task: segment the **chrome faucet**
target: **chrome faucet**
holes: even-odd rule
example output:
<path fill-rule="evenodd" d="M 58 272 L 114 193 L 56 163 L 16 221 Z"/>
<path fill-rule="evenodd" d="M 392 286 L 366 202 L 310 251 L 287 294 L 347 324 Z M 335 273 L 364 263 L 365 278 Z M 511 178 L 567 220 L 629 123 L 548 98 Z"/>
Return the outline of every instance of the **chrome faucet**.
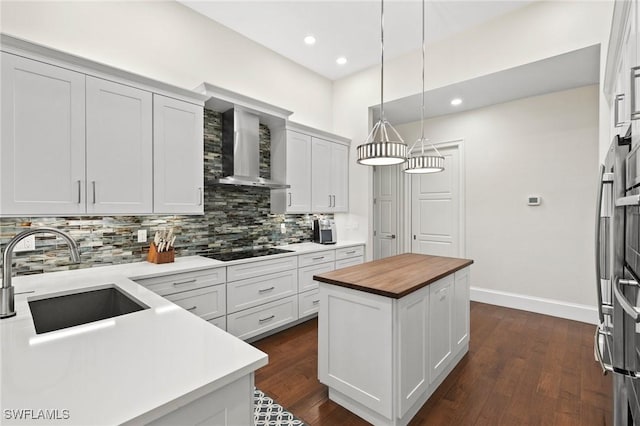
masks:
<path fill-rule="evenodd" d="M 10 240 L 5 248 L 3 258 L 3 275 L 2 286 L 0 289 L 0 319 L 16 316 L 14 300 L 14 288 L 11 283 L 12 275 L 12 255 L 14 247 L 23 239 L 28 236 L 40 233 L 51 234 L 56 234 L 66 241 L 69 247 L 71 255 L 71 260 L 75 263 L 80 263 L 80 258 L 77 243 L 66 233 L 57 229 L 48 227 L 37 228 L 26 230 L 18 234 Z"/>

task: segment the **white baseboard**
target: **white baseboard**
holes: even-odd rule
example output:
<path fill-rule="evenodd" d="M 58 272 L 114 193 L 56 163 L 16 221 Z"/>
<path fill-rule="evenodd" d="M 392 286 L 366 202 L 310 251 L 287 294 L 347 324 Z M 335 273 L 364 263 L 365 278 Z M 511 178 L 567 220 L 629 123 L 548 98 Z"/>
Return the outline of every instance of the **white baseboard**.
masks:
<path fill-rule="evenodd" d="M 555 300 L 523 295 L 512 293 L 475 287 L 471 287 L 470 292 L 471 300 L 479 302 L 532 312 L 588 323 L 593 324 L 598 324 L 598 316 L 596 307 L 592 306 L 577 304 Z"/>

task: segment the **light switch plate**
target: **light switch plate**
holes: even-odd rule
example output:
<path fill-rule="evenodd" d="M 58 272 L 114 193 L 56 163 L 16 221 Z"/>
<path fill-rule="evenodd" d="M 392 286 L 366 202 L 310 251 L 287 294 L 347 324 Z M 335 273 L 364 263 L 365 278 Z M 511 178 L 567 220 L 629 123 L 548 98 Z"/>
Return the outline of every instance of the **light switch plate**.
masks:
<path fill-rule="evenodd" d="M 146 243 L 147 241 L 147 231 L 146 229 L 142 229 L 137 231 L 137 241 L 140 243 Z"/>
<path fill-rule="evenodd" d="M 23 239 L 15 246 L 13 251 L 15 252 L 19 252 L 30 251 L 35 250 L 35 235 L 31 235 Z"/>

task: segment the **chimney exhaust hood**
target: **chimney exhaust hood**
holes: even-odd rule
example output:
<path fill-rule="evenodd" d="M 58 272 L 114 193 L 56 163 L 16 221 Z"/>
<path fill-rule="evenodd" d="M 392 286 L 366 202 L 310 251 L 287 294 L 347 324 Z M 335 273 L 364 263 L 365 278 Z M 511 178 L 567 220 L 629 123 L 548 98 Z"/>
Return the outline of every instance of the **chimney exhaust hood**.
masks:
<path fill-rule="evenodd" d="M 237 105 L 223 113 L 222 128 L 222 169 L 223 177 L 215 180 L 216 184 L 223 184 L 262 187 L 273 189 L 289 188 L 289 185 L 260 177 L 260 149 L 259 132 L 260 116 Z"/>

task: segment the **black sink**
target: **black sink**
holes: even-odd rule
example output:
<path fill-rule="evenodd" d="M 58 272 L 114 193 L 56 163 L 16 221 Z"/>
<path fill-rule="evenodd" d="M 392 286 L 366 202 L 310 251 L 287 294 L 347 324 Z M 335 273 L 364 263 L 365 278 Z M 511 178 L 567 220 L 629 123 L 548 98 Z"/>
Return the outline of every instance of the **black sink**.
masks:
<path fill-rule="evenodd" d="M 37 335 L 44 333 L 110 318 L 148 309 L 148 307 L 136 301 L 115 287 L 114 286 L 49 298 L 28 301 Z"/>

